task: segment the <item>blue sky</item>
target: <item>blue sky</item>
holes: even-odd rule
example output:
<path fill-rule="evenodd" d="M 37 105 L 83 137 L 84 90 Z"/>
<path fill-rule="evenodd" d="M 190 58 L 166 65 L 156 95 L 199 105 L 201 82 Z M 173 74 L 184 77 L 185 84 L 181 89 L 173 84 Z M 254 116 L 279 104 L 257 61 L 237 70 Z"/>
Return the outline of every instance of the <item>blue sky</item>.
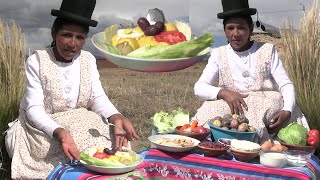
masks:
<path fill-rule="evenodd" d="M 193 33 L 198 36 L 208 32 L 213 34 L 215 41 L 213 46 L 219 46 L 226 43 L 224 36 L 222 25 L 222 21 L 217 18 L 217 13 L 222 12 L 221 0 L 130 0 L 97 0 L 96 7 L 92 18 L 99 22 L 98 27 L 90 29 L 89 37 L 104 30 L 108 26 L 113 24 L 130 22 L 135 21 L 140 17 L 145 17 L 149 9 L 158 8 L 164 12 L 167 21 L 171 22 L 177 19 L 188 19 Z M 26 34 L 29 47 L 31 51 L 37 49 L 42 49 L 51 43 L 50 29 L 54 19 L 50 14 L 51 9 L 59 9 L 62 1 L 60 0 L 0 0 L 0 17 L 4 20 L 14 20 L 22 29 Z M 281 27 L 284 21 L 289 19 L 294 23 L 296 28 L 298 28 L 300 19 L 304 13 L 303 9 L 307 10 L 311 7 L 313 0 L 249 0 L 250 7 L 258 8 L 260 20 L 276 27 Z M 97 53 L 91 43 L 91 39 L 88 39 L 86 44 L 85 49 Z M 255 21 L 257 16 L 252 16 Z"/>

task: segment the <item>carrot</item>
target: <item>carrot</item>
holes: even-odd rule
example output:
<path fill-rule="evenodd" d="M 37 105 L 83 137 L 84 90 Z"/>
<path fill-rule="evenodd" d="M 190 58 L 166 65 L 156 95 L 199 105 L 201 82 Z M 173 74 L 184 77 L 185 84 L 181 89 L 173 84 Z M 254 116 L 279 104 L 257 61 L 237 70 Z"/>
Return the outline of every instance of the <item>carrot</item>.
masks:
<path fill-rule="evenodd" d="M 198 122 L 199 121 L 196 120 L 192 121 L 191 125 L 191 129 L 193 129 L 198 126 Z"/>
<path fill-rule="evenodd" d="M 190 127 L 190 124 L 185 124 L 181 127 L 180 127 L 179 131 L 180 129 L 181 131 L 186 129 Z"/>

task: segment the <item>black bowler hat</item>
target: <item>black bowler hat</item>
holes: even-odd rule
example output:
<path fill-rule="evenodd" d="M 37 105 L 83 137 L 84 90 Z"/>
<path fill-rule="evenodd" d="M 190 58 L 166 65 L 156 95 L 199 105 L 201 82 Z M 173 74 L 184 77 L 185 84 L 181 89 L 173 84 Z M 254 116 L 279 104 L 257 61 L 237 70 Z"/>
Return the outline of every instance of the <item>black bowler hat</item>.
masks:
<path fill-rule="evenodd" d="M 64 19 L 73 21 L 86 25 L 96 27 L 98 22 L 94 20 L 91 20 L 91 17 L 94 10 L 96 4 L 96 0 L 63 0 L 61 5 L 60 10 L 51 9 L 51 15 L 54 16 Z"/>
<path fill-rule="evenodd" d="M 249 8 L 248 0 L 221 0 L 223 8 L 223 12 L 222 13 L 218 13 L 217 16 L 220 19 L 224 19 L 232 16 L 239 15 L 255 15 L 257 10 L 254 8 Z"/>

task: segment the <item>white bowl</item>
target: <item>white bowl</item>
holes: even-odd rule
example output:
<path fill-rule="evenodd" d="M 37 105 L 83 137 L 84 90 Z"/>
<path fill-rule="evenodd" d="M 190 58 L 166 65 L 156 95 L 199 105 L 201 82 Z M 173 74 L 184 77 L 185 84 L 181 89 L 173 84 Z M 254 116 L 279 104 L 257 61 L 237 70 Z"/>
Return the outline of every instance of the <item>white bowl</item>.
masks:
<path fill-rule="evenodd" d="M 285 153 L 272 151 L 260 151 L 260 163 L 265 166 L 269 167 L 280 168 L 284 167 L 287 163 L 287 158 Z"/>
<path fill-rule="evenodd" d="M 100 166 L 90 165 L 85 162 L 81 160 L 80 161 L 83 165 L 85 167 L 90 170 L 100 173 L 105 174 L 120 174 L 132 171 L 133 170 L 139 165 L 143 162 L 144 158 L 139 154 L 137 154 L 137 160 L 138 160 L 136 164 L 128 166 L 122 167 L 108 167 Z"/>
<path fill-rule="evenodd" d="M 170 59 L 142 59 L 119 55 L 113 54 L 109 52 L 104 48 L 103 47 L 105 46 L 103 42 L 104 40 L 104 32 L 102 32 L 95 34 L 92 38 L 92 42 L 95 48 L 97 48 L 103 57 L 114 64 L 119 66 L 125 68 L 137 71 L 148 72 L 165 72 L 176 71 L 187 68 L 202 60 L 203 60 L 208 56 L 209 48 L 206 49 L 207 51 L 204 50 L 202 54 L 194 57 L 190 57 Z"/>
<path fill-rule="evenodd" d="M 158 149 L 170 152 L 185 152 L 190 151 L 196 147 L 200 142 L 199 140 L 189 137 L 180 135 L 172 134 L 166 134 L 164 135 L 155 135 L 148 137 L 148 140 L 152 143 L 153 147 L 155 147 Z M 185 147 L 177 146 L 173 146 L 161 144 L 157 142 L 159 140 L 164 138 L 168 138 L 172 140 L 172 139 L 179 138 L 185 139 L 193 141 L 193 142 L 192 146 Z"/>

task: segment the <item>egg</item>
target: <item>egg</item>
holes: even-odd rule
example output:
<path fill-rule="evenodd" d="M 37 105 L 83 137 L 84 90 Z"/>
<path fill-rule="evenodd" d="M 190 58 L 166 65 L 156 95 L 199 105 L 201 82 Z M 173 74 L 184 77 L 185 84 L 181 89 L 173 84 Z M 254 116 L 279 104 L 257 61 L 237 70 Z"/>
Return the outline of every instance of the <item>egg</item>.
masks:
<path fill-rule="evenodd" d="M 272 148 L 273 147 L 273 143 L 269 141 L 265 141 L 261 146 L 261 149 L 266 150 L 268 150 Z"/>
<path fill-rule="evenodd" d="M 122 38 L 136 38 L 140 37 L 144 35 L 143 33 L 138 31 L 139 30 L 133 29 L 119 29 L 117 32 L 117 34 L 119 39 Z"/>

